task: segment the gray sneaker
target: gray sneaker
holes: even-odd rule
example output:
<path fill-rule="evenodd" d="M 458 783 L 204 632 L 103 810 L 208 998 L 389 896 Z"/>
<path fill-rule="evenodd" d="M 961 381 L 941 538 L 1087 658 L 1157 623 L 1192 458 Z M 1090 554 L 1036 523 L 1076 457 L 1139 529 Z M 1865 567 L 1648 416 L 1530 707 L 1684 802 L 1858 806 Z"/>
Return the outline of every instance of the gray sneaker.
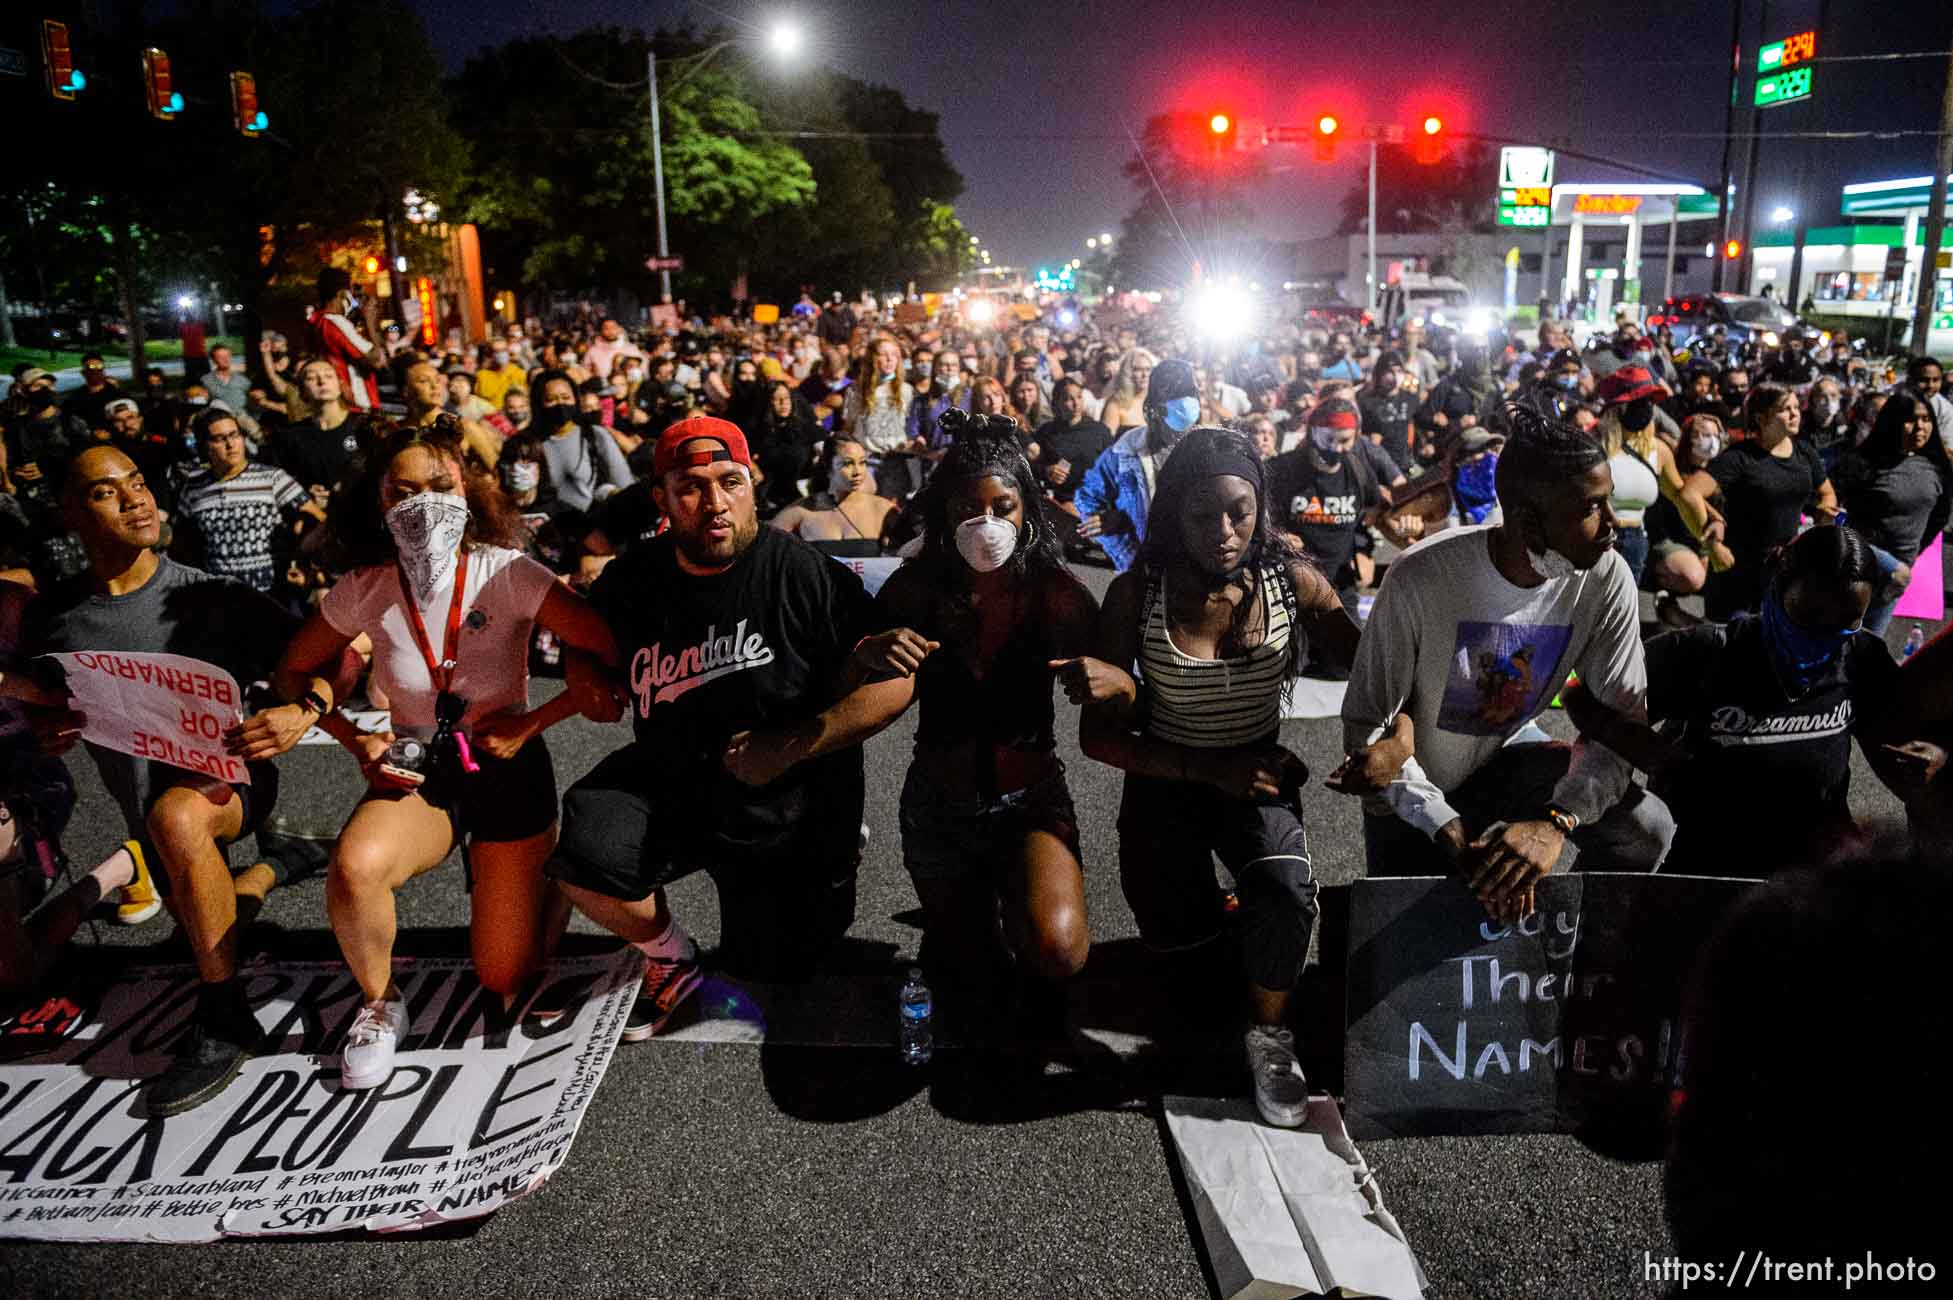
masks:
<path fill-rule="evenodd" d="M 1249 1028 L 1245 1037 L 1246 1054 L 1254 1083 L 1254 1097 L 1259 1114 L 1272 1127 L 1299 1128 L 1305 1120 L 1309 1094 L 1308 1083 L 1296 1057 L 1292 1030 L 1255 1025 Z"/>

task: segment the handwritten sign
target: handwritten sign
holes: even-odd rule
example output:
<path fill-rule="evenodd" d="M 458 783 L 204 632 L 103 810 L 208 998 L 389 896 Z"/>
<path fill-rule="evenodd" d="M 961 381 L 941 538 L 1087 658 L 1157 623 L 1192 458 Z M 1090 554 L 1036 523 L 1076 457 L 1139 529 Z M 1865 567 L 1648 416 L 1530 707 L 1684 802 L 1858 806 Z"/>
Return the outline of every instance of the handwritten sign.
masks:
<path fill-rule="evenodd" d="M 83 739 L 108 749 L 209 775 L 231 784 L 249 784 L 250 774 L 245 762 L 225 752 L 222 736 L 241 716 L 241 693 L 235 680 L 219 667 L 189 657 L 159 653 L 75 652 L 48 656 L 62 664 L 75 709 L 87 716 Z"/>
<path fill-rule="evenodd" d="M 542 1023 L 482 987 L 465 959 L 412 960 L 396 976 L 413 1020 L 388 1081 L 371 1091 L 340 1090 L 337 1054 L 361 1004 L 361 993 L 341 963 L 284 963 L 250 968 L 241 978 L 268 1045 L 214 1101 L 169 1119 L 147 1114 L 140 1095 L 186 1031 L 199 984 L 194 969 L 136 969 L 95 997 L 56 994 L 0 1025 L 0 1238 L 76 1241 L 202 1242 L 226 1237 L 411 1230 L 487 1214 L 540 1188 L 561 1164 L 605 1071 L 641 981 L 642 958 L 628 950 L 555 960 L 539 995 L 564 1014 Z"/>
<path fill-rule="evenodd" d="M 1352 1137 L 1569 1132 L 1593 1127 L 1657 1132 L 1685 1054 L 1679 1027 L 1683 994 L 1695 960 L 1727 906 L 1753 882 L 1655 875 L 1578 873 L 1549 877 L 1537 889 L 1538 911 L 1512 927 L 1493 923 L 1464 885 L 1451 878 L 1369 879 L 1352 886 L 1345 1052 L 1346 1115 Z"/>

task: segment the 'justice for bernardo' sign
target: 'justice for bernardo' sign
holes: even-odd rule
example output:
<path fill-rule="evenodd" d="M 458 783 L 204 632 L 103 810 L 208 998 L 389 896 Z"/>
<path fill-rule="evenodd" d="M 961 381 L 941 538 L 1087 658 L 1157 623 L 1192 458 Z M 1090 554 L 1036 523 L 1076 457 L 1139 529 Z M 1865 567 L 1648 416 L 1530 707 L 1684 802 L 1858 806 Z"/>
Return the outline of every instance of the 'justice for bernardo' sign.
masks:
<path fill-rule="evenodd" d="M 253 968 L 243 981 L 269 1045 L 215 1101 L 170 1119 L 146 1115 L 141 1094 L 184 1030 L 198 990 L 194 970 L 138 969 L 94 996 L 52 997 L 0 1025 L 0 1238 L 81 1241 L 202 1242 L 226 1237 L 407 1230 L 483 1215 L 540 1188 L 564 1160 L 589 1100 L 605 1072 L 639 983 L 642 957 L 626 948 L 615 954 L 556 959 L 542 994 L 565 1012 L 542 1025 L 480 986 L 466 960 L 417 960 L 397 972 L 412 1020 L 390 1079 L 378 1088 L 352 1093 L 338 1088 L 337 1053 L 361 1003 L 358 987 L 339 963 L 284 963 Z"/>
<path fill-rule="evenodd" d="M 1490 922 L 1480 903 L 1451 878 L 1367 879 L 1352 885 L 1345 1057 L 1348 1131 L 1356 1138 L 1573 1131 L 1591 1123 L 1644 1123 L 1660 1116 L 1679 1077 L 1685 1049 L 1680 1030 L 1682 998 L 1694 964 L 1723 912 L 1752 882 L 1662 875 L 1577 873 L 1546 878 L 1537 888 L 1538 911 L 1513 926 Z"/>
<path fill-rule="evenodd" d="M 161 762 L 217 778 L 229 784 L 249 784 L 250 774 L 243 761 L 226 753 L 221 736 L 241 717 L 241 697 L 237 682 L 219 667 L 188 657 L 159 653 L 79 652 L 48 655 L 64 668 L 73 708 L 86 716 L 83 738 L 110 750 Z"/>

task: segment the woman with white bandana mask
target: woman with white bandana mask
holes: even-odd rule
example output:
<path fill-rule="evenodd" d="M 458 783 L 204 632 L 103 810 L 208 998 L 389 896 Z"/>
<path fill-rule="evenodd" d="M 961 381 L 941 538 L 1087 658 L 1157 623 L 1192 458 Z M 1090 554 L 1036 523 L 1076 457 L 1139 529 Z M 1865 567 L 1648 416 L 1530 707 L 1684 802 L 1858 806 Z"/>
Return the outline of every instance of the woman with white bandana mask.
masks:
<path fill-rule="evenodd" d="M 344 491 L 330 526 L 346 574 L 287 648 L 280 670 L 293 673 L 332 659 L 362 633 L 373 640 L 373 676 L 392 704 L 392 730 L 362 734 L 337 713 L 319 724 L 359 759 L 370 789 L 339 837 L 328 873 L 327 914 L 364 1000 L 342 1050 L 342 1088 L 371 1088 L 387 1080 L 409 1013 L 391 979 L 396 891 L 465 844 L 471 884 L 473 956 L 482 985 L 509 998 L 521 991 L 539 969 L 563 916 L 541 871 L 556 839 L 556 784 L 542 731 L 576 711 L 614 720 L 610 693 L 573 687 L 533 712 L 527 708 L 527 662 L 532 630 L 540 624 L 572 650 L 615 666 L 616 648 L 605 623 L 547 569 L 513 548 L 520 523 L 506 495 L 484 473 L 464 467 L 458 427 L 449 419 L 428 428 L 396 430 L 372 448 L 363 477 Z"/>

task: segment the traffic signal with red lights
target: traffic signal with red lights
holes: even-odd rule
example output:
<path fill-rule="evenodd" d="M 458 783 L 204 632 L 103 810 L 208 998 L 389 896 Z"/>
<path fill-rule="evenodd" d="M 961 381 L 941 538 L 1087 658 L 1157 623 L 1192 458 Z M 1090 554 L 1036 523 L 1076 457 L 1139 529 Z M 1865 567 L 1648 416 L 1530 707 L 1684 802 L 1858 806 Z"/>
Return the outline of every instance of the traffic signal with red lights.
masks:
<path fill-rule="evenodd" d="M 1738 259 L 1742 256 L 1743 248 L 1742 241 L 1731 239 L 1724 244 L 1722 252 L 1725 259 L 1733 261 Z"/>
<path fill-rule="evenodd" d="M 231 74 L 231 83 L 234 123 L 238 131 L 248 138 L 254 138 L 267 127 L 268 121 L 266 114 L 259 108 L 254 75 L 248 72 L 236 71 Z"/>
<path fill-rule="evenodd" d="M 160 121 L 172 121 L 184 106 L 184 97 L 173 89 L 169 57 L 163 50 L 150 46 L 141 52 L 147 103 L 150 113 Z"/>
<path fill-rule="evenodd" d="M 1224 110 L 1215 110 L 1206 118 L 1205 126 L 1210 148 L 1216 156 L 1232 151 L 1237 148 L 1238 121 L 1234 115 Z"/>
<path fill-rule="evenodd" d="M 1415 136 L 1414 155 L 1417 162 L 1426 165 L 1436 164 L 1442 158 L 1445 148 L 1444 125 L 1441 117 L 1433 113 L 1424 116 L 1419 123 Z"/>
<path fill-rule="evenodd" d="M 1342 125 L 1338 117 L 1332 113 L 1325 112 L 1318 115 L 1314 125 L 1316 144 L 1316 158 L 1321 161 L 1333 161 L 1336 153 L 1336 140 Z"/>
<path fill-rule="evenodd" d="M 363 259 L 362 268 L 367 275 L 374 276 L 379 274 L 381 267 L 381 261 L 377 256 L 369 255 Z"/>
<path fill-rule="evenodd" d="M 86 78 L 74 65 L 73 52 L 66 24 L 55 20 L 43 20 L 41 38 L 45 76 L 49 92 L 56 100 L 73 101 L 76 93 L 86 86 Z"/>

